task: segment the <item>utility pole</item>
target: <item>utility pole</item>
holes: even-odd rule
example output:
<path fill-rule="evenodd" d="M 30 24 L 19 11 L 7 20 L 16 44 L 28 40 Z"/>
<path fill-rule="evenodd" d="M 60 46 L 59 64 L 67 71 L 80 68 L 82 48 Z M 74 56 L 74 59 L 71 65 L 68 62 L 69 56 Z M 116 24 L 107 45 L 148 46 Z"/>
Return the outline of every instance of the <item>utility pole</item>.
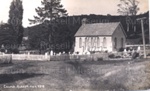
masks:
<path fill-rule="evenodd" d="M 142 32 L 143 44 L 144 56 L 145 59 L 146 57 L 146 51 L 145 42 L 145 38 L 144 25 L 144 19 L 146 19 L 146 17 L 142 17 L 144 18 L 138 18 L 137 20 L 139 21 L 140 19 L 141 23 Z"/>
<path fill-rule="evenodd" d="M 149 46 L 150 44 L 150 25 L 149 27 Z M 149 14 L 149 16 L 150 16 L 150 15 Z M 150 18 L 149 19 L 150 21 Z"/>

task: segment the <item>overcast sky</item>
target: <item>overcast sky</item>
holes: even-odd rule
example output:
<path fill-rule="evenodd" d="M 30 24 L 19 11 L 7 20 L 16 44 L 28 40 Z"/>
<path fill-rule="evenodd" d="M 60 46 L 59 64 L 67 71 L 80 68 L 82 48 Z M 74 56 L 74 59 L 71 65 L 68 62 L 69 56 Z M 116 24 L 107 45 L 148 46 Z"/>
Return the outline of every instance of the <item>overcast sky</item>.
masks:
<path fill-rule="evenodd" d="M 67 10 L 69 15 L 73 15 L 90 14 L 101 14 L 105 15 L 109 14 L 113 15 L 117 15 L 117 8 L 118 10 L 117 3 L 118 5 L 120 0 L 62 0 L 62 4 L 63 4 L 65 9 Z M 23 1 L 24 13 L 23 22 L 23 26 L 25 27 L 29 26 L 28 18 L 32 19 L 34 14 L 35 16 L 36 14 L 35 9 L 36 7 L 41 5 L 41 0 L 21 0 Z M 13 1 L 11 0 L 1 0 L 0 7 L 0 21 L 7 22 L 8 18 L 10 3 Z M 149 7 L 148 2 L 150 0 L 137 0 L 141 3 L 139 5 L 140 9 L 139 13 L 142 13 L 148 11 L 148 5 Z"/>

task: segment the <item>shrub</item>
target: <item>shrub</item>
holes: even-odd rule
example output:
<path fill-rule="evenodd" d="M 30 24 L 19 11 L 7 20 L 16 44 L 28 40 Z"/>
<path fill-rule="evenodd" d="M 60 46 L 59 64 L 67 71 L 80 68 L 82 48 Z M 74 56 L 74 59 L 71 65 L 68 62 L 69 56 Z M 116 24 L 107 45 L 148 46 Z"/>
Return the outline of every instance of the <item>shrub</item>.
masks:
<path fill-rule="evenodd" d="M 150 56 L 150 53 L 148 53 L 147 56 Z"/>
<path fill-rule="evenodd" d="M 1 48 L 0 50 L 1 52 L 5 52 L 5 49 Z"/>
<path fill-rule="evenodd" d="M 127 47 L 126 50 L 129 51 L 130 49 L 130 47 Z"/>
<path fill-rule="evenodd" d="M 124 48 L 120 48 L 119 51 L 119 52 L 123 52 L 124 50 Z"/>
<path fill-rule="evenodd" d="M 117 56 L 114 58 L 123 58 L 121 56 Z"/>
<path fill-rule="evenodd" d="M 101 57 L 96 60 L 98 61 L 103 61 L 103 58 Z"/>
<path fill-rule="evenodd" d="M 12 49 L 7 49 L 7 53 L 11 53 L 18 54 L 19 52 L 20 51 L 16 48 L 10 48 Z"/>
<path fill-rule="evenodd" d="M 132 56 L 132 59 L 137 59 L 135 58 L 139 57 L 139 53 L 135 52 L 134 52 Z"/>
<path fill-rule="evenodd" d="M 109 54 L 108 57 L 111 58 L 115 58 L 115 55 L 113 54 Z"/>
<path fill-rule="evenodd" d="M 108 50 L 106 50 L 105 53 L 108 53 Z"/>
<path fill-rule="evenodd" d="M 89 53 L 94 54 L 95 54 L 95 51 L 92 51 Z"/>

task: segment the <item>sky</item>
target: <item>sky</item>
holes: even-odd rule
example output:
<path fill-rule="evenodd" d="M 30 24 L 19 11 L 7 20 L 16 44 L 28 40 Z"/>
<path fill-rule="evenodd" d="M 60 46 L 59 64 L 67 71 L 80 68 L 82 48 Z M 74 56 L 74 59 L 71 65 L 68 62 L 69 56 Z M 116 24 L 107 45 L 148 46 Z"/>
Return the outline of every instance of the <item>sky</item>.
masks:
<path fill-rule="evenodd" d="M 89 14 L 100 14 L 105 15 L 109 14 L 114 15 L 118 15 L 117 10 L 118 9 L 117 4 L 121 3 L 120 2 L 120 0 L 61 0 L 61 5 L 62 3 L 65 9 L 66 9 L 68 14 L 70 15 L 74 15 Z M 38 8 L 36 7 L 41 6 L 41 0 L 22 0 L 23 2 L 24 13 L 23 16 L 23 26 L 25 27 L 32 26 L 29 23 L 28 19 L 33 19 L 33 16 L 36 15 L 35 8 Z M 14 0 L 1 0 L 0 7 L 0 21 L 2 21 L 6 23 L 8 19 L 10 3 Z M 137 0 L 140 2 L 139 5 L 140 9 L 139 14 L 142 13 L 143 13 L 149 10 L 149 6 L 148 1 L 150 0 Z"/>

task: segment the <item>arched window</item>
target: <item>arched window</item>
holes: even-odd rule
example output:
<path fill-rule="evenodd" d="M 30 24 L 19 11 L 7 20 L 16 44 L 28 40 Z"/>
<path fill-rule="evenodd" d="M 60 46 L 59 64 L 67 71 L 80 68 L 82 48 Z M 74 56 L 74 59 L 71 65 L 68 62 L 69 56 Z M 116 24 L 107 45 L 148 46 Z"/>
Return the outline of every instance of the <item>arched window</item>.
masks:
<path fill-rule="evenodd" d="M 96 47 L 95 43 L 96 45 L 96 37 L 93 37 L 93 43 L 92 43 L 94 48 L 95 47 Z"/>
<path fill-rule="evenodd" d="M 90 45 L 90 39 L 91 38 L 87 37 L 87 45 L 88 49 Z"/>
<path fill-rule="evenodd" d="M 87 36 L 85 39 L 85 47 L 89 46 L 87 44 Z"/>
<path fill-rule="evenodd" d="M 117 46 L 117 38 L 115 36 L 114 43 L 114 47 L 116 50 Z"/>
<path fill-rule="evenodd" d="M 90 37 L 89 36 L 88 43 L 88 45 L 89 49 L 91 46 L 91 42 L 92 38 Z"/>
<path fill-rule="evenodd" d="M 94 47 L 97 47 L 97 37 L 95 37 L 94 42 Z"/>
<path fill-rule="evenodd" d="M 100 47 L 100 40 L 98 36 L 97 39 L 97 47 Z"/>
<path fill-rule="evenodd" d="M 125 39 L 121 38 L 121 46 L 123 49 L 124 45 L 124 40 Z"/>
<path fill-rule="evenodd" d="M 103 40 L 103 47 L 106 48 L 107 46 L 106 42 L 107 43 L 106 37 L 104 37 Z"/>
<path fill-rule="evenodd" d="M 82 38 L 80 38 L 79 41 L 79 46 L 81 49 L 82 45 Z"/>
<path fill-rule="evenodd" d="M 91 38 L 91 47 L 93 47 L 93 42 L 94 38 L 92 36 Z"/>

